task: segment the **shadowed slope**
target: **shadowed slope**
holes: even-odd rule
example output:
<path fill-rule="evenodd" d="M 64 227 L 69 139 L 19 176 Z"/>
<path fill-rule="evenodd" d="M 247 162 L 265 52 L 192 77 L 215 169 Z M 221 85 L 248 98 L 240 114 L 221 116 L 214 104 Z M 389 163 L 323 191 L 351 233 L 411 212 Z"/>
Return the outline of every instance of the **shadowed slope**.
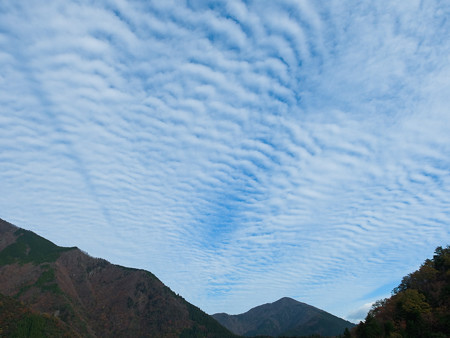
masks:
<path fill-rule="evenodd" d="M 285 297 L 273 303 L 265 304 L 254 308 L 245 313 L 237 315 L 230 315 L 223 313 L 213 315 L 214 318 L 234 333 L 246 336 L 266 335 L 273 336 L 296 336 L 318 334 L 328 336 L 337 335 L 343 332 L 346 327 L 350 328 L 355 325 L 314 307 Z"/>

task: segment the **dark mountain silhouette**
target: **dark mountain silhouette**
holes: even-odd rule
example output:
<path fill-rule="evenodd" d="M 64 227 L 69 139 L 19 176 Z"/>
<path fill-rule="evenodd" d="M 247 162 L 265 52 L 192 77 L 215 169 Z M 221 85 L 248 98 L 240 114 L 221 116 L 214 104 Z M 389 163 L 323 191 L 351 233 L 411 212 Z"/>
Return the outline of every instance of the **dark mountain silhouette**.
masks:
<path fill-rule="evenodd" d="M 111 264 L 105 260 L 91 257 L 75 247 L 71 248 L 60 247 L 30 231 L 24 230 L 0 219 L 0 316 L 0 336 L 30 336 L 19 332 L 35 332 L 37 336 L 130 337 L 233 337 L 235 336 L 211 317 L 173 292 L 148 271 L 128 268 Z M 10 315 L 9 320 L 5 320 L 6 313 Z"/>
<path fill-rule="evenodd" d="M 307 336 L 311 335 L 334 336 L 338 335 L 344 332 L 345 328 L 352 328 L 354 324 L 339 318 L 315 307 L 302 303 L 290 298 L 283 298 L 275 302 L 262 305 L 254 308 L 245 313 L 237 315 L 230 315 L 223 313 L 214 314 L 213 317 L 224 326 L 233 332 L 240 335 L 249 336 Z"/>
<path fill-rule="evenodd" d="M 427 259 L 418 270 L 404 277 L 399 286 L 393 290 L 393 295 L 389 298 L 375 302 L 364 321 L 351 331 L 351 337 L 402 337 L 421 338 L 430 337 L 439 338 L 450 337 L 450 245 L 445 248 L 437 247 L 433 259 Z"/>

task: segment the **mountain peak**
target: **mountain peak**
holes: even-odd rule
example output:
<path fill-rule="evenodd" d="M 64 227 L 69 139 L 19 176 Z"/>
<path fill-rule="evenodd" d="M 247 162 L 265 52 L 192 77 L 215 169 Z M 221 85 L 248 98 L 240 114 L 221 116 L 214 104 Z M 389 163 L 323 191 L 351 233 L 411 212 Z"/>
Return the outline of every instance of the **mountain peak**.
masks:
<path fill-rule="evenodd" d="M 278 300 L 272 303 L 273 304 L 277 304 L 277 303 L 289 305 L 287 304 L 302 304 L 302 303 L 292 298 L 288 297 L 283 297 Z"/>
<path fill-rule="evenodd" d="M 235 334 L 246 336 L 255 336 L 259 335 L 266 336 L 305 336 L 317 334 L 322 335 L 333 336 L 341 334 L 346 328 L 350 328 L 354 326 L 353 324 L 312 306 L 288 297 L 284 297 L 274 302 L 261 305 L 251 309 L 243 314 L 235 315 L 230 315 L 223 313 L 212 315 L 216 320 Z"/>

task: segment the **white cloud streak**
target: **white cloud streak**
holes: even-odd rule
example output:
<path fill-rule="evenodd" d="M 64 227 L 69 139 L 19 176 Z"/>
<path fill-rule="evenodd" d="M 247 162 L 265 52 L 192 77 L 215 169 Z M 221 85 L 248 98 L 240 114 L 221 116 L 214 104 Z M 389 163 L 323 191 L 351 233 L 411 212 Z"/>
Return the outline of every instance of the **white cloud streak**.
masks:
<path fill-rule="evenodd" d="M 442 2 L 382 2 L 358 5 L 334 1 L 325 6 L 311 1 L 250 2 L 234 1 L 201 2 L 87 1 L 53 1 L 45 5 L 7 1 L 0 4 L 0 175 L 0 216 L 22 227 L 30 228 L 62 245 L 74 245 L 116 263 L 149 269 L 175 290 L 206 311 L 238 313 L 283 296 L 290 296 L 345 317 L 374 299 L 368 296 L 381 285 L 391 284 L 419 265 L 436 247 L 449 241 L 450 196 L 449 77 L 449 5 Z"/>

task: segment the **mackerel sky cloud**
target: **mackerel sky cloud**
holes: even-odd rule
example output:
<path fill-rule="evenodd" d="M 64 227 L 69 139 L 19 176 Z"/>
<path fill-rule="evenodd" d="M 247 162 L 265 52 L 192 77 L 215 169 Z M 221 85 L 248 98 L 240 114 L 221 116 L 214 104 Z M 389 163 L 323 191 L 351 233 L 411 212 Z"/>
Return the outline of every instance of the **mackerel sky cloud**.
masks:
<path fill-rule="evenodd" d="M 88 0 L 14 1 L 0 2 L 0 217 L 65 246 L 78 246 L 93 256 L 106 258 L 113 263 L 150 270 L 172 289 L 207 312 L 241 313 L 252 307 L 288 296 L 352 320 L 358 320 L 371 302 L 387 296 L 404 275 L 416 269 L 424 259 L 431 256 L 436 246 L 450 243 L 450 4 L 446 1 L 388 1 L 366 2 L 334 1 L 188 1 Z"/>

